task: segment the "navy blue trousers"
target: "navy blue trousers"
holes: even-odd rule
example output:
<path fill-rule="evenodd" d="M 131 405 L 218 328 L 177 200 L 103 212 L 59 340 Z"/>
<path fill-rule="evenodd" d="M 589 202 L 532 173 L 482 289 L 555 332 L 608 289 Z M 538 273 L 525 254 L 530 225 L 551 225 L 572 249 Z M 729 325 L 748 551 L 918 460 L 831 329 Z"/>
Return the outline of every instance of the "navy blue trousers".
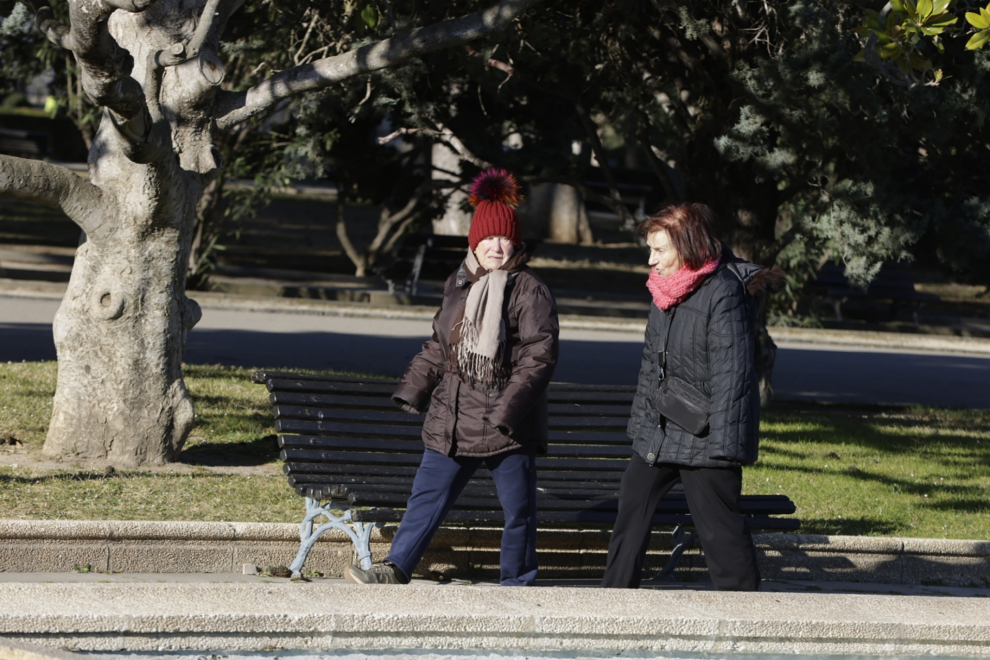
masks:
<path fill-rule="evenodd" d="M 394 538 L 386 561 L 396 566 L 407 576 L 411 576 L 451 507 L 477 469 L 484 463 L 491 473 L 505 517 L 505 524 L 501 541 L 501 586 L 529 586 L 535 583 L 538 566 L 536 548 L 536 480 L 535 447 L 525 447 L 490 457 L 449 457 L 431 450 L 426 450 L 416 474 L 407 508 Z"/>

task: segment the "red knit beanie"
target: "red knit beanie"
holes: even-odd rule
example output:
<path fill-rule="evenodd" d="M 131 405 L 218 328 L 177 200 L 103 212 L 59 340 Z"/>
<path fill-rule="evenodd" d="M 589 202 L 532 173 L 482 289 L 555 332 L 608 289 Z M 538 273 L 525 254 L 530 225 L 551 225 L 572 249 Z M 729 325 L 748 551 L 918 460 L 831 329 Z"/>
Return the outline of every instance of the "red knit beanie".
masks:
<path fill-rule="evenodd" d="M 521 201 L 519 186 L 514 176 L 506 170 L 492 168 L 481 173 L 474 180 L 471 187 L 470 201 L 476 208 L 471 224 L 468 238 L 471 250 L 474 251 L 482 240 L 495 236 L 503 236 L 508 238 L 516 249 L 520 249 L 522 245 L 521 227 L 519 217 L 514 207 Z"/>

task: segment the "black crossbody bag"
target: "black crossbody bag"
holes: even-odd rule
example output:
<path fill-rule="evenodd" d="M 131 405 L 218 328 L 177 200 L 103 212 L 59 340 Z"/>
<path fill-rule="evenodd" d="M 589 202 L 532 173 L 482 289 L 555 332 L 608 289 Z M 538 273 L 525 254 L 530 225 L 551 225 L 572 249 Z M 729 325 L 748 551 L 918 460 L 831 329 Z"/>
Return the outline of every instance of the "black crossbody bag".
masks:
<path fill-rule="evenodd" d="M 665 338 L 659 377 L 659 388 L 654 407 L 659 413 L 685 430 L 695 436 L 701 435 L 708 427 L 711 408 L 711 399 L 700 390 L 681 378 L 676 376 L 666 377 L 667 348 L 676 311 L 676 306 L 670 320 Z"/>

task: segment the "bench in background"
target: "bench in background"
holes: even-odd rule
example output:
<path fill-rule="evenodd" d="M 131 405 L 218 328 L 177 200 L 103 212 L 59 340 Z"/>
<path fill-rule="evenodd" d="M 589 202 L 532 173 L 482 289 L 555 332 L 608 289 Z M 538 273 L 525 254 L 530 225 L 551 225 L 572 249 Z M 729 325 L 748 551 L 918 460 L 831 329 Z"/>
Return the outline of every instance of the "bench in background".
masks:
<path fill-rule="evenodd" d="M 388 265 L 378 270 L 378 274 L 387 282 L 389 293 L 407 293 L 413 296 L 417 295 L 420 280 L 443 281 L 461 265 L 468 248 L 468 238 L 464 236 L 450 236 L 419 233 L 415 233 L 404 237 Z"/>
<path fill-rule="evenodd" d="M 326 530 L 339 529 L 351 536 L 359 562 L 366 568 L 371 565 L 370 534 L 375 525 L 400 522 L 423 449 L 420 437 L 424 416 L 400 412 L 389 398 L 398 381 L 257 371 L 252 378 L 269 389 L 284 469 L 290 484 L 306 503 L 306 512 L 300 531 L 301 547 L 289 569 L 298 577 L 311 547 Z M 538 457 L 538 515 L 540 528 L 611 528 L 616 517 L 619 485 L 632 449 L 625 431 L 634 387 L 552 383 L 548 391 L 550 436 L 548 455 Z M 445 525 L 503 522 L 502 512 L 488 471 L 482 467 L 463 492 L 446 519 Z M 697 540 L 683 492 L 672 492 L 662 500 L 652 523 L 674 527 L 674 550 L 661 576 L 670 580 L 683 552 Z M 795 513 L 795 505 L 784 495 L 745 495 L 740 503 L 752 529 L 797 530 L 801 522 L 784 516 Z M 330 522 L 314 527 L 314 520 L 322 515 Z"/>
<path fill-rule="evenodd" d="M 910 265 L 906 262 L 885 262 L 866 290 L 851 285 L 845 274 L 844 265 L 833 263 L 827 263 L 820 269 L 816 278 L 810 285 L 811 293 L 833 308 L 837 320 L 843 321 L 842 305 L 850 300 L 890 302 L 889 319 L 893 320 L 901 307 L 908 307 L 916 324 L 918 324 L 918 309 L 922 304 L 940 301 L 939 296 L 916 291 Z"/>

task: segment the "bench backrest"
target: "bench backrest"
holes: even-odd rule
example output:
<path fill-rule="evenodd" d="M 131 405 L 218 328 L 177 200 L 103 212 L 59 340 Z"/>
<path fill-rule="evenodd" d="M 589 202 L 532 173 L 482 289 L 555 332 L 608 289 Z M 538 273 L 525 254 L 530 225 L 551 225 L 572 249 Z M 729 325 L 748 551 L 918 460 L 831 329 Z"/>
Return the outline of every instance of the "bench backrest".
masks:
<path fill-rule="evenodd" d="M 863 294 L 876 298 L 892 298 L 935 297 L 922 294 L 918 294 L 915 289 L 913 272 L 909 263 L 901 261 L 897 262 L 884 262 L 878 272 L 865 290 L 854 287 L 846 276 L 844 265 L 835 263 L 826 263 L 820 269 L 815 279 L 811 284 L 812 288 L 827 289 L 834 293 L 839 292 L 846 292 Z"/>
<path fill-rule="evenodd" d="M 386 521 L 398 519 L 405 502 L 423 450 L 421 435 L 423 416 L 400 412 L 390 399 L 398 381 L 390 379 L 353 378 L 338 376 L 313 376 L 275 372 L 255 372 L 253 379 L 268 386 L 285 473 L 298 494 L 316 499 L 346 499 L 354 506 L 383 507 L 378 513 L 355 512 L 356 519 Z M 549 449 L 547 455 L 538 457 L 540 513 L 542 522 L 607 524 L 614 521 L 618 486 L 632 450 L 625 429 L 635 388 L 631 386 L 607 386 L 552 383 L 547 392 L 549 408 Z M 448 520 L 496 520 L 500 515 L 497 497 L 488 470 L 481 468 L 464 492 Z M 750 514 L 793 513 L 795 507 L 786 496 L 751 497 L 746 506 Z M 662 502 L 656 523 L 688 522 L 683 494 L 675 493 Z"/>

